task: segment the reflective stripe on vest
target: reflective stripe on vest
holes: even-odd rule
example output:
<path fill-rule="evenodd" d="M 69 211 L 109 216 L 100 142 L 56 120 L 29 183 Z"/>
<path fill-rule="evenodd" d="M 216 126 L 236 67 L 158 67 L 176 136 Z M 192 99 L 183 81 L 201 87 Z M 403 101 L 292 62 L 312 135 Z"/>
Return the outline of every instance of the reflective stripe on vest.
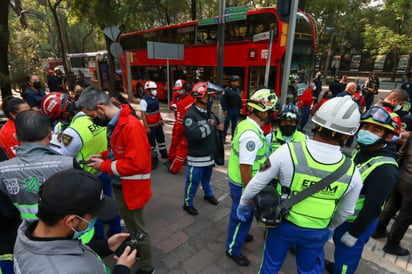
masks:
<path fill-rule="evenodd" d="M 315 229 L 323 229 L 328 226 L 337 208 L 337 204 L 348 188 L 352 178 L 355 168 L 353 160 L 351 166 L 346 173 L 337 180 L 322 190 L 310 196 L 293 206 L 286 219 L 299 227 Z M 313 159 L 306 146 L 306 142 L 298 142 L 294 143 L 287 143 L 290 151 L 294 167 L 294 172 L 290 187 L 291 194 L 300 192 L 309 187 L 336 170 L 344 163 L 345 155 L 338 163 L 332 164 L 322 164 Z"/>
<path fill-rule="evenodd" d="M 1 255 L 0 256 L 0 261 L 13 261 L 13 254 L 3 254 Z"/>
<path fill-rule="evenodd" d="M 250 130 L 257 134 L 263 146 L 257 151 L 256 157 L 254 163 L 251 167 L 251 176 L 253 177 L 257 172 L 266 159 L 267 145 L 265 137 L 258 127 L 252 122 L 246 119 L 239 123 L 236 127 L 234 135 L 232 147 L 230 153 L 229 163 L 228 168 L 228 176 L 230 181 L 239 186 L 243 186 L 240 170 L 239 151 L 239 139 L 242 134 L 247 131 Z"/>
<path fill-rule="evenodd" d="M 361 174 L 362 182 L 366 182 L 365 181 L 370 174 L 371 173 L 378 167 L 386 164 L 393 165 L 397 167 L 398 167 L 398 165 L 395 159 L 391 157 L 383 156 L 376 156 L 363 163 L 358 164 L 357 166 L 360 173 Z M 361 193 L 356 203 L 355 210 L 354 214 L 348 217 L 347 221 L 350 222 L 354 222 L 362 209 L 364 205 L 365 199 L 365 195 Z M 353 160 L 356 156 L 358 152 L 355 152 L 352 158 Z"/>
<path fill-rule="evenodd" d="M 27 220 L 36 220 L 38 219 L 36 215 L 38 210 L 38 204 L 20 204 L 16 202 L 12 204 L 19 210 L 21 218 Z"/>

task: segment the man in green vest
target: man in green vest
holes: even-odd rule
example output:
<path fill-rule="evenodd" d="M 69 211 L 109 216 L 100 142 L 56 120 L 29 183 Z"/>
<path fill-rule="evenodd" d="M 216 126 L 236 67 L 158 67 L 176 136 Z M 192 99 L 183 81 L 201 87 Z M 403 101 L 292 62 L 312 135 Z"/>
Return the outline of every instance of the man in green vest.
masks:
<path fill-rule="evenodd" d="M 240 251 L 244 242 L 253 240 L 253 236 L 248 234 L 251 225 L 253 220 L 253 216 L 249 217 L 246 222 L 240 222 L 237 217 L 236 212 L 243 189 L 256 172 L 258 171 L 261 165 L 266 160 L 267 147 L 264 134 L 261 127 L 269 123 L 274 111 L 277 100 L 276 94 L 267 89 L 260 89 L 251 96 L 247 104 L 250 109 L 250 114 L 246 119 L 239 123 L 236 128 L 230 153 L 228 172 L 230 193 L 232 201 L 231 211 L 229 219 L 228 232 L 228 236 L 226 244 L 226 254 L 237 264 L 241 266 L 249 266 L 249 261 Z"/>
<path fill-rule="evenodd" d="M 253 207 L 250 203 L 253 198 L 275 178 L 279 178 L 279 183 L 282 187 L 281 197 L 287 198 L 306 189 L 337 170 L 344 162 L 346 157 L 341 153 L 339 143 L 357 132 L 360 115 L 357 104 L 349 97 L 340 97 L 328 100 L 318 110 L 312 120 L 315 125 L 315 133 L 314 140 L 284 144 L 269 156 L 258 172 L 247 185 L 243 192 L 237 211 L 237 216 L 241 221 L 245 221 L 252 216 Z M 324 274 L 324 245 L 327 241 L 329 236 L 329 229 L 333 229 L 342 223 L 353 212 L 362 184 L 359 172 L 353 163 L 350 167 L 342 176 L 327 187 L 292 206 L 290 210 L 284 217 L 284 221 L 280 222 L 276 227 L 267 229 L 265 240 L 264 252 L 259 273 L 267 274 L 279 272 L 291 246 L 296 245 L 296 261 L 298 273 Z"/>
<path fill-rule="evenodd" d="M 278 148 L 285 143 L 292 142 L 300 142 L 306 140 L 306 135 L 303 133 L 297 130 L 297 127 L 301 118 L 301 115 L 296 105 L 290 104 L 286 104 L 282 109 L 277 115 L 278 127 L 272 132 L 266 135 L 266 139 L 268 147 L 268 156 L 272 153 Z"/>
<path fill-rule="evenodd" d="M 333 239 L 335 244 L 334 263 L 327 263 L 327 270 L 334 273 L 355 273 L 358 264 L 362 255 L 363 248 L 376 228 L 378 221 L 378 217 L 384 204 L 397 180 L 398 172 L 398 166 L 396 160 L 396 152 L 386 146 L 394 135 L 399 135 L 401 126 L 400 117 L 396 114 L 380 106 L 373 106 L 361 116 L 361 126 L 357 136 L 357 141 L 359 145 L 359 149 L 354 153 L 353 159 L 359 170 L 363 181 L 363 186 L 355 208 L 355 213 L 351 216 L 345 222 L 335 229 Z"/>

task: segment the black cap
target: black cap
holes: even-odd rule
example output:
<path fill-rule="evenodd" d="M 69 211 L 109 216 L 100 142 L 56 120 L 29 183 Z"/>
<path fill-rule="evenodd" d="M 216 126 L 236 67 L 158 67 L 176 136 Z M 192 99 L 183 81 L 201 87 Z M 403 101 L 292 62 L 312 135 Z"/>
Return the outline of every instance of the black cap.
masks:
<path fill-rule="evenodd" d="M 50 177 L 46 181 L 41 187 L 39 194 L 39 205 L 40 205 L 50 211 L 62 214 L 75 214 L 79 215 L 90 214 L 95 217 L 105 220 L 111 220 L 118 212 L 118 208 L 114 200 L 104 195 L 103 192 L 102 184 L 97 178 L 82 170 L 73 169 L 69 169 L 57 173 Z"/>
<path fill-rule="evenodd" d="M 229 80 L 230 82 L 235 81 L 240 81 L 240 77 L 237 75 L 232 75 Z"/>

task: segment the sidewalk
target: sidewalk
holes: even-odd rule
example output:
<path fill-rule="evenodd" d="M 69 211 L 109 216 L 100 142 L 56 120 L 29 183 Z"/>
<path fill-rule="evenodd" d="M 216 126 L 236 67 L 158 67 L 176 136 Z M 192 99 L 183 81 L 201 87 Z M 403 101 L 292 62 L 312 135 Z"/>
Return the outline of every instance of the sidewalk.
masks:
<path fill-rule="evenodd" d="M 263 241 L 264 229 L 253 223 L 250 233 L 254 236 L 254 241 L 244 245 L 243 252 L 249 259 L 251 263 L 248 267 L 241 267 L 225 256 L 225 244 L 227 232 L 228 215 L 230 211 L 231 201 L 228 191 L 227 162 L 229 155 L 230 145 L 226 145 L 226 166 L 216 167 L 213 172 L 212 183 L 215 196 L 219 201 L 219 206 L 213 206 L 203 200 L 203 191 L 199 188 L 195 201 L 195 205 L 199 212 L 199 216 L 191 216 L 182 210 L 185 179 L 185 167 L 176 175 L 170 174 L 160 162 L 158 168 L 152 172 L 152 183 L 153 195 L 145 210 L 145 218 L 152 239 L 153 261 L 157 274 L 169 273 L 176 274 L 211 273 L 215 274 L 238 273 L 257 273 L 263 252 Z M 395 257 L 384 253 L 381 249 L 384 242 L 371 239 L 364 251 L 357 273 L 379 274 L 412 273 L 412 264 L 410 257 Z M 162 116 L 166 123 L 164 127 L 167 143 L 170 143 L 171 133 L 174 119 L 174 115 L 167 108 L 167 104 L 161 104 Z M 294 255 L 288 254 L 281 272 L 285 274 L 296 273 L 296 265 Z M 401 245 L 412 250 L 412 230 L 410 228 Z M 330 259 L 333 255 L 333 244 L 329 241 L 325 247 L 326 258 Z M 115 261 L 110 257 L 103 259 L 110 267 Z M 308 129 L 313 125 L 309 124 Z"/>

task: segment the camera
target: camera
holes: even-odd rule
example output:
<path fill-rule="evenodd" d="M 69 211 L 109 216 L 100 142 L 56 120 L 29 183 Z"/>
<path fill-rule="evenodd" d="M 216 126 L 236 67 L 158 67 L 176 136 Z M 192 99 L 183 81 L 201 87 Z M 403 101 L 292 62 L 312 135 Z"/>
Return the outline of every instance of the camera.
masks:
<path fill-rule="evenodd" d="M 140 230 L 136 229 L 136 230 L 132 232 L 120 246 L 116 251 L 115 254 L 119 257 L 121 256 L 127 246 L 131 246 L 131 250 L 137 249 L 138 251 L 139 244 L 144 240 L 146 236 Z M 137 253 L 137 257 L 140 257 L 139 253 Z"/>

